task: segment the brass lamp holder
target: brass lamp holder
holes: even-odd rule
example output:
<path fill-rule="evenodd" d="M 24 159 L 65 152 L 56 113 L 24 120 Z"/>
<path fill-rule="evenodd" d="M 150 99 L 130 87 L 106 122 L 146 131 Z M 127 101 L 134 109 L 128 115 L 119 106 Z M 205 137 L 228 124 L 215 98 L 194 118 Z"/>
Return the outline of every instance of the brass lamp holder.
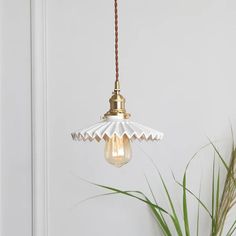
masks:
<path fill-rule="evenodd" d="M 115 82 L 115 86 L 113 94 L 109 100 L 110 106 L 110 110 L 106 113 L 104 114 L 104 118 L 107 118 L 111 116 L 116 116 L 124 119 L 128 119 L 130 116 L 130 114 L 126 112 L 125 105 L 125 101 L 126 101 L 124 97 L 120 94 L 120 84 L 119 80 L 116 80 Z"/>

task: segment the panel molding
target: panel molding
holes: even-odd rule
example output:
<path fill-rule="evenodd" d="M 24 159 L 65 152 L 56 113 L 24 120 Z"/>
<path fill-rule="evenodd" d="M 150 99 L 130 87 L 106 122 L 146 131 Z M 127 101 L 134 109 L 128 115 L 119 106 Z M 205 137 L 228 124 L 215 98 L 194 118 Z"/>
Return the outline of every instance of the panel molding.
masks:
<path fill-rule="evenodd" d="M 47 60 L 46 37 L 46 0 L 31 0 L 31 62 L 32 84 L 32 165 L 33 187 L 33 221 L 32 219 L 33 227 L 33 236 L 48 236 L 48 185 L 47 181 L 48 177 L 47 142 Z"/>

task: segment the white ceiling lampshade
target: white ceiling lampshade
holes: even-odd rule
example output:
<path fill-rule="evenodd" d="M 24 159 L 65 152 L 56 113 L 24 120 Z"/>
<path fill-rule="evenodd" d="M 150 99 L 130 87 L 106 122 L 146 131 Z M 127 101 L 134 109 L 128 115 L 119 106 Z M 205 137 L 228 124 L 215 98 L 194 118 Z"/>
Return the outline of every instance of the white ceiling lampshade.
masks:
<path fill-rule="evenodd" d="M 80 141 L 84 141 L 88 140 L 91 141 L 95 140 L 99 142 L 102 140 L 107 140 L 105 139 L 111 138 L 115 135 L 120 138 L 124 137 L 122 136 L 126 136 L 131 140 L 136 140 L 136 139 L 140 141 L 144 140 L 147 141 L 157 141 L 162 139 L 163 135 L 162 133 L 158 131 L 132 121 L 128 119 L 118 118 L 116 116 L 112 117 L 108 117 L 97 123 L 88 128 L 82 129 L 80 131 L 72 133 L 72 136 L 74 140 Z"/>
<path fill-rule="evenodd" d="M 115 4 L 115 63 L 116 73 L 115 88 L 112 96 L 109 101 L 110 103 L 110 110 L 106 113 L 101 121 L 95 124 L 88 128 L 82 129 L 78 131 L 71 134 L 74 141 L 84 141 L 88 140 L 91 141 L 95 140 L 99 142 L 99 141 L 103 140 L 106 142 L 105 147 L 105 157 L 108 162 L 116 167 L 120 167 L 129 162 L 132 156 L 131 146 L 130 141 L 136 140 L 143 141 L 141 140 L 150 141 L 160 141 L 163 137 L 163 133 L 132 121 L 130 119 L 130 114 L 126 112 L 125 105 L 125 99 L 120 93 L 119 71 L 118 62 L 118 21 L 117 0 L 114 0 Z"/>

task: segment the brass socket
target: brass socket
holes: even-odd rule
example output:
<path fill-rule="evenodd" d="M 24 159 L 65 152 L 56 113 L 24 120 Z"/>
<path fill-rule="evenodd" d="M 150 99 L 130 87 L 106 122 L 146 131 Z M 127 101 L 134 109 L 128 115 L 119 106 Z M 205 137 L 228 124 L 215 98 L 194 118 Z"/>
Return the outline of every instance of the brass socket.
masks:
<path fill-rule="evenodd" d="M 109 100 L 110 106 L 110 110 L 106 113 L 105 113 L 104 117 L 114 116 L 118 116 L 122 118 L 127 119 L 130 117 L 130 114 L 126 112 L 125 105 L 125 99 L 120 93 L 120 85 L 119 81 L 116 81 L 114 91 L 112 96 Z"/>

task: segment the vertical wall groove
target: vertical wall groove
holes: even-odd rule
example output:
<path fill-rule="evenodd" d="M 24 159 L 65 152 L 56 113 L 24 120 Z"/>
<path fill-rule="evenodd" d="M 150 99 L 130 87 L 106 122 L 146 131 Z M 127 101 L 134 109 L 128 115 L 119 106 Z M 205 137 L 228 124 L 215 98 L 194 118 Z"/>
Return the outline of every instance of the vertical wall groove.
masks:
<path fill-rule="evenodd" d="M 33 236 L 48 236 L 48 207 L 47 205 L 48 201 L 47 197 L 48 193 L 47 188 L 47 76 L 46 45 L 46 0 L 31 0 L 31 23 L 32 67 L 32 125 L 33 129 L 32 136 L 32 144 L 33 152 L 32 158 L 33 164 L 32 168 L 33 180 Z"/>

